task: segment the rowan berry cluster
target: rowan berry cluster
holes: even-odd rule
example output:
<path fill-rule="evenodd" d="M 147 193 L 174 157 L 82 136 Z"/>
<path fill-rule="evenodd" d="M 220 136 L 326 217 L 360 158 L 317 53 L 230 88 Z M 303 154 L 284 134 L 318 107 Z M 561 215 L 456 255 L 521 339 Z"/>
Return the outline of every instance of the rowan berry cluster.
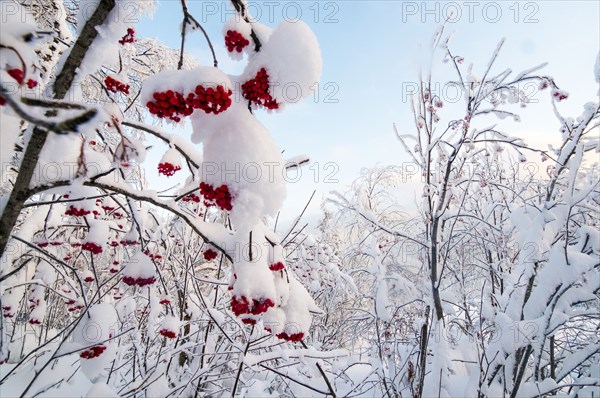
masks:
<path fill-rule="evenodd" d="M 283 332 L 276 335 L 279 339 L 281 339 L 292 342 L 300 342 L 304 336 L 304 333 L 300 332 L 301 333 L 293 333 L 289 335 L 287 333 Z"/>
<path fill-rule="evenodd" d="M 152 277 L 145 278 L 139 277 L 135 278 L 131 276 L 127 276 L 123 277 L 123 282 L 128 285 L 131 286 L 136 286 L 142 287 L 153 284 L 156 282 L 156 278 L 152 276 Z"/>
<path fill-rule="evenodd" d="M 186 202 L 190 202 L 199 203 L 200 201 L 200 197 L 192 193 L 182 198 L 182 201 Z"/>
<path fill-rule="evenodd" d="M 232 209 L 232 196 L 227 185 L 222 185 L 215 189 L 212 185 L 202 182 L 200 185 L 200 192 L 204 199 L 204 203 L 206 207 L 217 206 L 222 210 L 231 211 Z"/>
<path fill-rule="evenodd" d="M 220 85 L 215 88 L 198 85 L 193 92 L 186 95 L 172 90 L 168 90 L 164 92 L 157 92 L 153 94 L 154 101 L 148 101 L 147 106 L 151 114 L 155 115 L 160 118 L 168 118 L 175 122 L 181 121 L 181 116 L 188 116 L 192 114 L 195 109 L 201 109 L 206 113 L 218 114 L 228 109 L 232 102 L 231 98 L 232 90 L 226 90 L 224 86 Z"/>
<path fill-rule="evenodd" d="M 119 42 L 121 45 L 125 45 L 127 43 L 133 43 L 135 40 L 134 33 L 135 35 L 135 30 L 132 28 L 128 28 L 127 30 L 127 34 L 120 39 Z"/>
<path fill-rule="evenodd" d="M 81 217 L 90 214 L 91 212 L 82 208 L 79 209 L 71 205 L 65 212 L 65 215 L 70 216 Z"/>
<path fill-rule="evenodd" d="M 272 271 L 279 271 L 284 269 L 285 267 L 285 266 L 282 262 L 279 262 L 269 265 L 269 269 Z"/>
<path fill-rule="evenodd" d="M 265 68 L 259 70 L 254 78 L 242 84 L 242 91 L 243 95 L 247 100 L 270 110 L 277 109 L 279 108 L 279 104 L 272 97 L 269 93 L 269 76 Z"/>
<path fill-rule="evenodd" d="M 103 354 L 103 353 L 106 349 L 106 346 L 100 345 L 98 346 L 91 347 L 91 348 L 80 353 L 80 357 L 86 359 L 91 359 L 97 357 L 98 357 Z"/>
<path fill-rule="evenodd" d="M 174 175 L 177 171 L 181 170 L 181 167 L 179 166 L 174 165 L 168 162 L 163 162 L 165 163 L 159 163 L 158 168 L 158 173 L 169 177 Z"/>
<path fill-rule="evenodd" d="M 206 249 L 208 250 L 204 251 L 203 256 L 206 259 L 204 260 L 210 261 L 214 260 L 218 255 L 219 254 L 215 251 L 211 249 Z"/>
<path fill-rule="evenodd" d="M 127 95 L 129 94 L 129 92 L 130 86 L 126 84 L 122 83 L 110 76 L 105 77 L 105 83 L 107 90 L 114 93 L 121 92 Z"/>
<path fill-rule="evenodd" d="M 261 300 L 253 299 L 251 303 L 245 296 L 241 296 L 241 298 L 237 298 L 236 296 L 232 296 L 231 303 L 231 308 L 233 313 L 237 316 L 245 314 L 260 315 L 258 314 L 264 313 L 271 307 L 275 307 L 275 303 L 269 298 L 263 299 Z"/>
<path fill-rule="evenodd" d="M 227 48 L 228 52 L 233 52 L 234 50 L 241 53 L 244 48 L 251 43 L 240 33 L 234 30 L 227 30 L 225 38 L 225 44 Z"/>
<path fill-rule="evenodd" d="M 103 250 L 102 247 L 97 244 L 93 242 L 86 242 L 81 246 L 82 250 L 90 251 L 93 254 L 98 254 L 102 253 Z"/>
<path fill-rule="evenodd" d="M 164 337 L 173 339 L 177 337 L 177 333 L 171 330 L 165 329 L 163 329 L 158 332 Z"/>

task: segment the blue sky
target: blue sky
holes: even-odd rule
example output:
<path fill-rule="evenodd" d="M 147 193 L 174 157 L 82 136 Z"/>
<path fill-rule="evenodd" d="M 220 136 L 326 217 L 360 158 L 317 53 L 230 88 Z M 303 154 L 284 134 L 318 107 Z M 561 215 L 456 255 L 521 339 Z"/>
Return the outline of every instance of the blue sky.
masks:
<path fill-rule="evenodd" d="M 411 116 L 407 93 L 418 81 L 419 67 L 429 65 L 431 36 L 438 26 L 452 11 L 453 21 L 446 30 L 455 32 L 451 47 L 454 53 L 465 57 L 465 65 L 473 61 L 475 73 L 481 75 L 489 57 L 500 39 L 507 38 L 496 64 L 496 71 L 509 67 L 515 72 L 546 62 L 550 63 L 542 72 L 554 77 L 560 87 L 570 92 L 569 100 L 559 105 L 565 115 L 578 116 L 583 104 L 595 98 L 598 89 L 593 77 L 593 66 L 600 47 L 600 7 L 597 1 L 474 1 L 470 2 L 332 1 L 251 1 L 251 10 L 259 22 L 273 26 L 283 19 L 293 20 L 299 16 L 312 27 L 320 42 L 324 64 L 318 97 L 309 98 L 276 114 L 257 112 L 257 116 L 269 129 L 288 156 L 307 154 L 320 166 L 304 170 L 300 182 L 289 185 L 289 196 L 282 213 L 283 220 L 293 218 L 302 208 L 313 189 L 319 190 L 310 212 L 317 215 L 320 202 L 330 190 L 345 191 L 362 167 L 400 163 L 407 160 L 393 134 L 393 122 L 404 132 L 411 132 Z M 503 122 L 499 125 L 514 135 L 519 135 L 534 146 L 544 146 L 558 139 L 558 125 L 554 120 L 546 91 L 533 96 L 539 102 L 521 112 L 521 123 Z M 188 4 L 189 10 L 204 26 L 215 45 L 220 66 L 226 73 L 238 73 L 245 63 L 228 60 L 221 35 L 222 24 L 231 14 L 230 2 L 190 0 Z M 142 21 L 139 26 L 140 35 L 157 37 L 170 46 L 179 47 L 181 14 L 179 0 L 160 1 L 153 21 Z M 202 63 L 211 64 L 212 60 L 205 41 L 198 32 L 188 38 L 187 50 Z M 434 79 L 444 82 L 454 77 L 448 65 L 441 63 L 439 53 L 433 67 Z M 410 185 L 401 201 L 409 208 L 415 199 Z M 452 117 L 453 106 L 447 106 L 441 116 Z M 165 184 L 161 178 L 156 184 Z"/>

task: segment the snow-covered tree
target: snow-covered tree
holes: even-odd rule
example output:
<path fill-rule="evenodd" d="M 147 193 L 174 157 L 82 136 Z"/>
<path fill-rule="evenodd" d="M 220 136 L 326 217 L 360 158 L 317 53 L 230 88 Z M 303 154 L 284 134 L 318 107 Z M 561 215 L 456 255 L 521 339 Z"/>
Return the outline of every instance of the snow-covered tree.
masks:
<path fill-rule="evenodd" d="M 442 26 L 433 39 L 434 52 L 441 48 L 446 64 L 456 72 L 455 83 L 464 89 L 463 109 L 444 123 L 443 103 L 431 73 L 421 79 L 419 92 L 412 99 L 415 133 L 405 134 L 395 127 L 397 138 L 412 160 L 410 171 L 405 165 L 367 169 L 347 196 L 337 194 L 330 200 L 343 212 L 333 225 L 342 237 L 342 269 L 351 274 L 360 273 L 355 311 L 347 319 L 361 319 L 361 343 L 349 349 L 379 357 L 369 365 L 379 381 L 376 395 L 428 397 L 433 396 L 494 396 L 527 397 L 562 394 L 566 396 L 595 396 L 600 392 L 598 322 L 599 265 L 598 200 L 600 180 L 598 170 L 600 103 L 585 103 L 582 114 L 575 119 L 561 116 L 558 105 L 569 97 L 551 77 L 539 74 L 544 64 L 513 76 L 510 69 L 494 70 L 503 41 L 493 52 L 489 62 L 477 79 L 474 65 L 464 66 L 465 57 L 453 53 Z M 531 99 L 523 89 L 523 82 L 536 82 L 540 93 L 547 92 L 563 139 L 560 148 L 536 149 L 489 122 L 490 117 L 520 119 L 513 109 L 518 104 L 525 108 Z M 400 214 L 393 200 L 399 186 L 411 170 L 419 170 L 423 189 L 416 217 Z M 548 167 L 545 173 L 522 172 L 528 158 Z M 596 83 L 600 83 L 600 59 L 594 71 Z"/>

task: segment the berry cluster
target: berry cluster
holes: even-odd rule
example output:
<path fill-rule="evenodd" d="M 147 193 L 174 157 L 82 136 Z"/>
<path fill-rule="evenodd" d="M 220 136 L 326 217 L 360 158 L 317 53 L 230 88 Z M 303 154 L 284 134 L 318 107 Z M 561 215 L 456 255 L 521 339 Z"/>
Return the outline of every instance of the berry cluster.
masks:
<path fill-rule="evenodd" d="M 6 71 L 19 85 L 23 85 L 25 77 L 23 70 L 17 68 L 13 68 Z M 38 85 L 38 82 L 32 79 L 28 79 L 26 84 L 29 89 L 32 89 Z M 0 96 L 0 106 L 4 106 L 6 103 L 6 99 Z"/>
<path fill-rule="evenodd" d="M 225 86 L 219 85 L 215 90 L 212 86 L 206 88 L 199 84 L 195 89 L 196 98 L 193 97 L 193 94 L 188 94 L 187 100 L 191 102 L 194 109 L 202 109 L 208 114 L 212 113 L 216 115 L 228 109 L 232 102 L 231 98 L 232 90 L 225 91 Z"/>
<path fill-rule="evenodd" d="M 127 43 L 133 43 L 135 39 L 134 36 L 135 32 L 133 28 L 128 28 L 127 30 L 127 34 L 120 39 L 119 42 L 121 45 L 125 45 Z"/>
<path fill-rule="evenodd" d="M 97 244 L 93 242 L 86 242 L 81 246 L 82 250 L 90 251 L 93 254 L 98 254 L 102 253 L 103 250 L 102 247 Z"/>
<path fill-rule="evenodd" d="M 176 123 L 182 120 L 179 115 L 188 116 L 192 114 L 193 108 L 187 104 L 182 94 L 171 90 L 164 92 L 157 92 L 153 94 L 153 98 L 156 102 L 148 101 L 147 106 L 150 113 L 157 116 L 159 118 L 168 118 Z"/>
<path fill-rule="evenodd" d="M 225 44 L 227 48 L 228 52 L 233 52 L 234 50 L 241 54 L 243 48 L 251 43 L 240 33 L 234 30 L 227 30 L 225 38 Z"/>
<path fill-rule="evenodd" d="M 4 306 L 2 307 L 3 311 L 3 317 L 7 318 L 11 318 L 14 317 L 15 313 L 11 311 L 11 307 L 9 306 Z"/>
<path fill-rule="evenodd" d="M 113 262 L 110 268 L 109 267 L 109 272 L 115 274 L 113 273 L 118 273 L 120 268 L 119 265 L 120 263 L 117 261 L 113 261 Z"/>
<path fill-rule="evenodd" d="M 73 307 L 68 307 L 68 312 L 73 312 L 80 309 L 84 308 L 84 306 L 80 304 L 79 305 L 71 306 Z"/>
<path fill-rule="evenodd" d="M 289 335 L 287 333 L 283 332 L 276 335 L 279 339 L 281 339 L 292 342 L 299 342 L 303 339 L 304 335 L 305 334 L 301 332 L 297 333 L 293 333 Z"/>
<path fill-rule="evenodd" d="M 215 251 L 211 249 L 207 249 L 209 250 L 204 251 L 203 255 L 205 259 L 205 260 L 210 261 L 214 260 L 218 255 L 219 254 Z"/>
<path fill-rule="evenodd" d="M 71 205 L 65 212 L 65 215 L 70 216 L 81 217 L 90 214 L 90 211 L 83 209 L 84 208 L 78 209 Z"/>
<path fill-rule="evenodd" d="M 162 329 L 159 333 L 164 337 L 173 339 L 177 337 L 177 333 L 171 330 L 166 329 Z"/>
<path fill-rule="evenodd" d="M 126 84 L 120 82 L 110 76 L 106 76 L 105 83 L 107 90 L 114 93 L 121 92 L 127 95 L 129 94 L 129 92 L 130 86 Z"/>
<path fill-rule="evenodd" d="M 137 285 L 141 287 L 148 285 L 154 284 L 156 282 L 156 278 L 152 276 L 153 277 L 145 278 L 140 278 L 142 277 L 135 278 L 131 276 L 127 276 L 123 277 L 123 282 L 129 286 L 133 286 Z"/>
<path fill-rule="evenodd" d="M 208 207 L 216 205 L 223 210 L 232 211 L 232 197 L 227 185 L 222 185 L 216 189 L 211 185 L 201 181 L 200 186 L 200 191 L 201 195 L 205 198 L 204 204 Z"/>
<path fill-rule="evenodd" d="M 272 271 L 279 271 L 284 269 L 285 267 L 285 266 L 282 262 L 279 262 L 269 265 L 269 269 Z"/>
<path fill-rule="evenodd" d="M 19 85 L 23 85 L 25 76 L 24 75 L 24 71 L 20 69 L 14 68 L 7 71 L 7 72 Z M 27 88 L 32 89 L 38 85 L 38 82 L 32 79 L 28 79 L 26 82 Z"/>
<path fill-rule="evenodd" d="M 159 163 L 158 168 L 158 173 L 166 176 L 170 176 L 174 175 L 177 171 L 181 170 L 181 166 L 176 166 L 170 163 L 166 162 L 162 163 Z"/>
<path fill-rule="evenodd" d="M 225 87 L 220 85 L 216 88 L 198 85 L 193 93 L 189 93 L 186 98 L 181 93 L 170 90 L 163 92 L 157 92 L 153 94 L 154 101 L 148 101 L 147 106 L 151 114 L 155 115 L 160 118 L 168 118 L 175 122 L 181 121 L 181 116 L 188 116 L 192 114 L 195 109 L 201 109 L 206 113 L 218 114 L 228 109 L 232 102 L 231 98 L 232 90 L 230 89 L 226 91 Z"/>
<path fill-rule="evenodd" d="M 164 298 L 159 301 L 159 304 L 164 305 L 170 304 L 171 303 L 170 299 L 166 298 Z"/>
<path fill-rule="evenodd" d="M 10 69 L 6 72 L 20 85 L 22 85 L 24 80 L 24 71 L 20 69 L 14 68 L 12 69 Z"/>
<path fill-rule="evenodd" d="M 558 89 L 553 89 L 551 92 L 553 99 L 559 102 L 568 98 L 568 93 L 565 91 Z"/>
<path fill-rule="evenodd" d="M 192 202 L 199 203 L 200 201 L 200 197 L 192 193 L 182 198 L 182 201 L 187 202 Z"/>
<path fill-rule="evenodd" d="M 258 314 L 264 313 L 271 307 L 275 307 L 275 303 L 269 298 L 261 300 L 253 299 L 251 304 L 245 296 L 238 299 L 236 296 L 232 296 L 231 303 L 231 308 L 233 313 L 238 316 L 245 314 L 260 315 Z"/>
<path fill-rule="evenodd" d="M 39 325 L 41 324 L 41 320 L 40 320 L 36 318 L 30 318 L 28 322 L 30 323 L 28 324 L 35 325 Z"/>
<path fill-rule="evenodd" d="M 140 242 L 136 240 L 131 240 L 125 239 L 120 241 L 120 244 L 124 246 L 133 246 L 139 244 L 140 244 Z"/>
<path fill-rule="evenodd" d="M 101 346 L 97 346 L 91 347 L 91 348 L 80 353 L 80 357 L 86 359 L 91 359 L 97 357 L 98 357 L 103 354 L 103 353 L 106 349 L 106 346 L 100 345 Z"/>
<path fill-rule="evenodd" d="M 148 249 L 144 250 L 143 253 L 147 255 L 152 260 L 160 260 L 163 258 L 162 255 L 158 254 L 159 253 L 153 254 L 155 253 L 150 253 Z"/>
<path fill-rule="evenodd" d="M 256 77 L 242 84 L 242 92 L 244 97 L 249 101 L 262 106 L 270 110 L 277 109 L 279 108 L 279 104 L 272 97 L 269 93 L 269 76 L 265 68 L 263 68 L 258 71 Z"/>

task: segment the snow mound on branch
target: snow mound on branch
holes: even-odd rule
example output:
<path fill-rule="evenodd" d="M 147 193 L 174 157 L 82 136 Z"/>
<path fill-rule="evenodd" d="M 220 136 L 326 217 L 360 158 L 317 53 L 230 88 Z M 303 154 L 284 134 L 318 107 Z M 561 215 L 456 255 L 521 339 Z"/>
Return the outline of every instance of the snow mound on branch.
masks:
<path fill-rule="evenodd" d="M 295 333 L 307 333 L 312 322 L 312 317 L 310 311 L 320 313 L 323 311 L 318 308 L 311 296 L 301 283 L 290 273 L 289 276 L 289 297 L 286 304 L 281 307 L 286 319 L 284 330 L 289 336 Z"/>
<path fill-rule="evenodd" d="M 108 303 L 101 303 L 95 305 L 90 308 L 77 325 L 73 333 L 74 342 L 82 348 L 82 353 L 94 347 L 106 347 L 104 351 L 96 357 L 88 359 L 81 358 L 80 362 L 82 370 L 90 380 L 94 381 L 97 377 L 109 364 L 114 359 L 117 350 L 115 344 L 108 340 L 116 335 L 118 328 L 118 319 L 117 314 L 113 306 Z"/>
<path fill-rule="evenodd" d="M 226 184 L 233 196 L 231 218 L 234 228 L 243 231 L 249 231 L 264 216 L 275 216 L 282 205 L 286 195 L 284 175 L 284 162 L 280 150 L 267 130 L 248 110 L 245 104 L 234 102 L 227 111 L 217 115 L 207 115 L 202 112 L 196 112 L 191 118 L 193 131 L 192 140 L 195 143 L 203 142 L 204 148 L 203 163 L 201 167 L 201 180 L 216 187 Z"/>
<path fill-rule="evenodd" d="M 301 21 L 294 22 L 282 21 L 271 34 L 268 41 L 264 42 L 259 53 L 251 60 L 241 77 L 243 83 L 254 78 L 260 69 L 266 68 L 269 76 L 270 86 L 269 91 L 272 97 L 280 104 L 296 102 L 312 93 L 311 87 L 320 80 L 323 63 L 319 44 L 315 35 L 307 24 Z"/>
<path fill-rule="evenodd" d="M 140 251 L 138 251 L 130 258 L 122 272 L 124 279 L 129 278 L 133 281 L 137 281 L 142 282 L 142 286 L 156 277 L 156 271 L 155 266 L 149 256 Z"/>

